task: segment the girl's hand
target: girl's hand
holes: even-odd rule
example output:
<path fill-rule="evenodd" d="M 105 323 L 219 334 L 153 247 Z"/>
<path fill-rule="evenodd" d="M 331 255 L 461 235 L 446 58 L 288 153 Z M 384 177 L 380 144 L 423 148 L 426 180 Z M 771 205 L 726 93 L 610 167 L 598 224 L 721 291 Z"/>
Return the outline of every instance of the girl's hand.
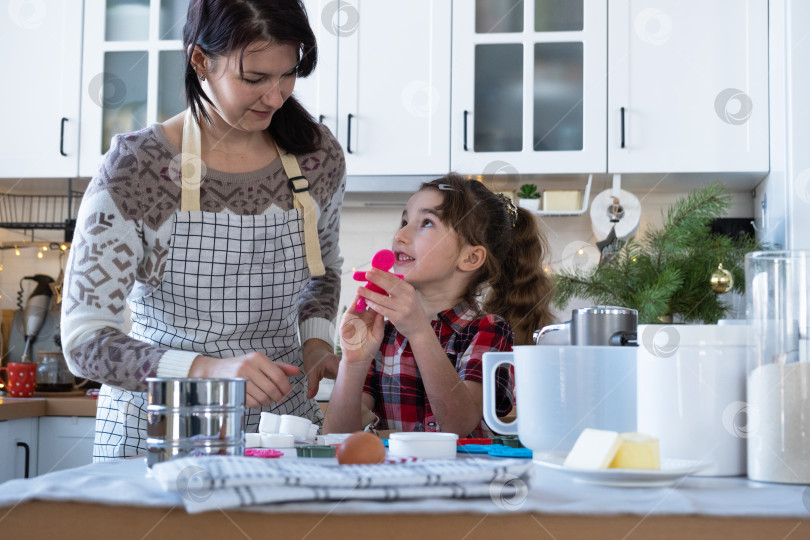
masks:
<path fill-rule="evenodd" d="M 356 296 L 350 307 L 343 314 L 340 329 L 340 338 L 343 360 L 350 364 L 369 365 L 379 349 L 382 342 L 384 330 L 384 319 L 380 314 L 368 309 L 358 313 L 354 310 L 360 297 Z"/>
<path fill-rule="evenodd" d="M 390 273 L 374 269 L 365 274 L 368 280 L 387 291 L 388 295 L 380 294 L 368 289 L 360 289 L 358 293 L 365 298 L 368 306 L 376 312 L 388 319 L 396 327 L 398 332 L 412 340 L 418 332 L 427 332 L 431 335 L 435 335 L 429 320 L 425 314 L 416 291 L 412 285 Z"/>
<path fill-rule="evenodd" d="M 283 401 L 292 389 L 288 378 L 301 372 L 298 367 L 283 363 L 273 361 L 265 355 L 257 352 L 252 352 L 241 356 L 223 359 L 199 356 L 194 360 L 189 371 L 188 377 L 215 378 L 247 378 L 246 391 L 246 405 L 251 408 L 258 408 Z"/>

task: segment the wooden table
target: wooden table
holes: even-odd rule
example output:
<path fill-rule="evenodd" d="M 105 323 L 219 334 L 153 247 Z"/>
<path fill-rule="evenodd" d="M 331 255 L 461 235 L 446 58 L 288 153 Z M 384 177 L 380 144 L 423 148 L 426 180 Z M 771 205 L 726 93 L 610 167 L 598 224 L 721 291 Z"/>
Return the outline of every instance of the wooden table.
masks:
<path fill-rule="evenodd" d="M 267 514 L 237 511 L 213 512 L 191 515 L 182 508 L 147 508 L 32 501 L 9 508 L 0 508 L 0 530 L 3 538 L 50 538 L 87 540 L 98 537 L 120 540 L 160 538 L 199 540 L 203 539 L 252 538 L 355 540 L 362 538 L 385 538 L 409 540 L 424 540 L 429 538 L 483 540 L 531 538 L 548 539 L 666 539 L 714 540 L 720 538 L 747 539 L 801 539 L 810 537 L 810 519 L 725 518 L 688 516 L 575 516 L 519 513 L 504 515 L 456 514 L 372 514 L 365 515 L 283 514 Z"/>

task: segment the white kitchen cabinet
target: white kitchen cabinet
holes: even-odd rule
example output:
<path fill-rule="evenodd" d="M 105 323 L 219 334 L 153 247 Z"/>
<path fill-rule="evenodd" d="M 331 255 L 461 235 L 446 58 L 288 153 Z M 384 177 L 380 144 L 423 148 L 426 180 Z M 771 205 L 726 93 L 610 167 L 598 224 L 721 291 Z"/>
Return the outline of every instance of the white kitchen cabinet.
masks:
<path fill-rule="evenodd" d="M 82 72 L 81 137 L 80 176 L 93 176 L 114 135 L 138 130 L 169 118 L 185 109 L 184 66 L 182 48 L 182 33 L 189 0 L 85 0 Z"/>
<path fill-rule="evenodd" d="M 308 0 L 307 7 L 311 23 L 319 39 L 320 62 L 315 74 L 296 83 L 296 93 L 314 116 L 324 122 L 338 138 L 345 152 L 348 175 L 437 175 L 447 173 L 449 163 L 450 127 L 451 34 L 451 4 L 445 0 L 414 0 L 406 2 L 371 0 L 330 1 Z"/>
<path fill-rule="evenodd" d="M 668 1 L 664 0 L 475 0 L 455 0 L 453 15 L 453 94 L 451 168 L 468 174 L 505 173 L 765 173 L 768 169 L 768 31 L 767 0 Z"/>
<path fill-rule="evenodd" d="M 3 104 L 3 128 L 0 132 L 0 178 L 39 177 L 73 177 L 77 175 L 79 164 L 79 122 L 82 31 L 82 2 L 75 0 L 45 0 L 37 2 L 6 2 L 0 13 L 0 49 L 2 56 L 3 83 L 0 87 L 0 100 Z"/>
<path fill-rule="evenodd" d="M 713 0 L 709 2 L 694 0 L 673 2 L 666 0 L 611 0 L 609 5 L 608 90 L 608 171 L 615 173 L 684 172 L 766 172 L 769 168 L 768 139 L 768 0 Z"/>
<path fill-rule="evenodd" d="M 39 418 L 39 425 L 38 434 L 39 448 L 37 468 L 39 474 L 45 474 L 49 472 L 76 467 L 92 463 L 92 456 L 95 428 L 95 417 L 59 416 L 46 416 Z"/>
<path fill-rule="evenodd" d="M 297 79 L 294 90 L 294 95 L 318 121 L 327 126 L 333 133 L 337 134 L 338 61 L 339 31 L 335 25 L 340 23 L 341 17 L 337 10 L 338 4 L 337 0 L 304 0 L 310 24 L 316 39 L 318 50 L 318 60 L 314 72 L 307 77 Z"/>
<path fill-rule="evenodd" d="M 17 478 L 33 477 L 37 475 L 38 435 L 37 429 L 38 423 L 38 418 L 25 418 L 19 419 L 0 421 L 0 483 Z"/>
<path fill-rule="evenodd" d="M 597 173 L 606 170 L 606 83 L 607 0 L 454 0 L 453 5 L 453 50 L 451 166 L 453 170 L 469 174 L 483 174 L 500 172 L 523 173 Z"/>

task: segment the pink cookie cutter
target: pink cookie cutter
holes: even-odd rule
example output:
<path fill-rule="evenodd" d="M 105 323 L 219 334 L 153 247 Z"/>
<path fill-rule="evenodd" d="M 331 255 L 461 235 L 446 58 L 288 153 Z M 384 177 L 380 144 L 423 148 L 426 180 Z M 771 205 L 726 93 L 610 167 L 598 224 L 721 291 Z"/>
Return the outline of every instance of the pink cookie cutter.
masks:
<path fill-rule="evenodd" d="M 273 449 L 267 449 L 249 448 L 245 450 L 245 456 L 250 457 L 273 458 L 277 458 L 283 456 L 284 454 L 283 452 Z"/>
<path fill-rule="evenodd" d="M 385 271 L 389 271 L 394 265 L 396 259 L 395 254 L 390 250 L 384 249 L 377 252 L 373 257 L 371 263 L 371 267 Z M 362 271 L 355 271 L 352 278 L 357 281 L 366 281 L 365 287 L 370 290 L 382 294 L 387 294 L 387 291 L 372 283 L 366 279 L 366 272 Z M 361 312 L 365 310 L 367 306 L 364 297 L 358 299 L 355 310 L 357 312 Z M 400 280 L 405 277 L 401 274 L 395 274 Z"/>

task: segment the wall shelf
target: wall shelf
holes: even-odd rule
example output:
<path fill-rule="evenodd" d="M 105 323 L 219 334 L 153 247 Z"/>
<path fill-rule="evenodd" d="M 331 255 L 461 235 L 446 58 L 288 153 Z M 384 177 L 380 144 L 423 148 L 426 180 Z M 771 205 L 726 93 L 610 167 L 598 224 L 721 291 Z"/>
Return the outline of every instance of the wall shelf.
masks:
<path fill-rule="evenodd" d="M 73 190 L 69 180 L 66 195 L 51 195 L 14 194 L 8 193 L 0 195 L 0 228 L 30 230 L 42 229 L 47 230 L 65 230 L 65 242 L 71 241 L 76 221 L 79 205 L 83 196 L 83 192 Z"/>

